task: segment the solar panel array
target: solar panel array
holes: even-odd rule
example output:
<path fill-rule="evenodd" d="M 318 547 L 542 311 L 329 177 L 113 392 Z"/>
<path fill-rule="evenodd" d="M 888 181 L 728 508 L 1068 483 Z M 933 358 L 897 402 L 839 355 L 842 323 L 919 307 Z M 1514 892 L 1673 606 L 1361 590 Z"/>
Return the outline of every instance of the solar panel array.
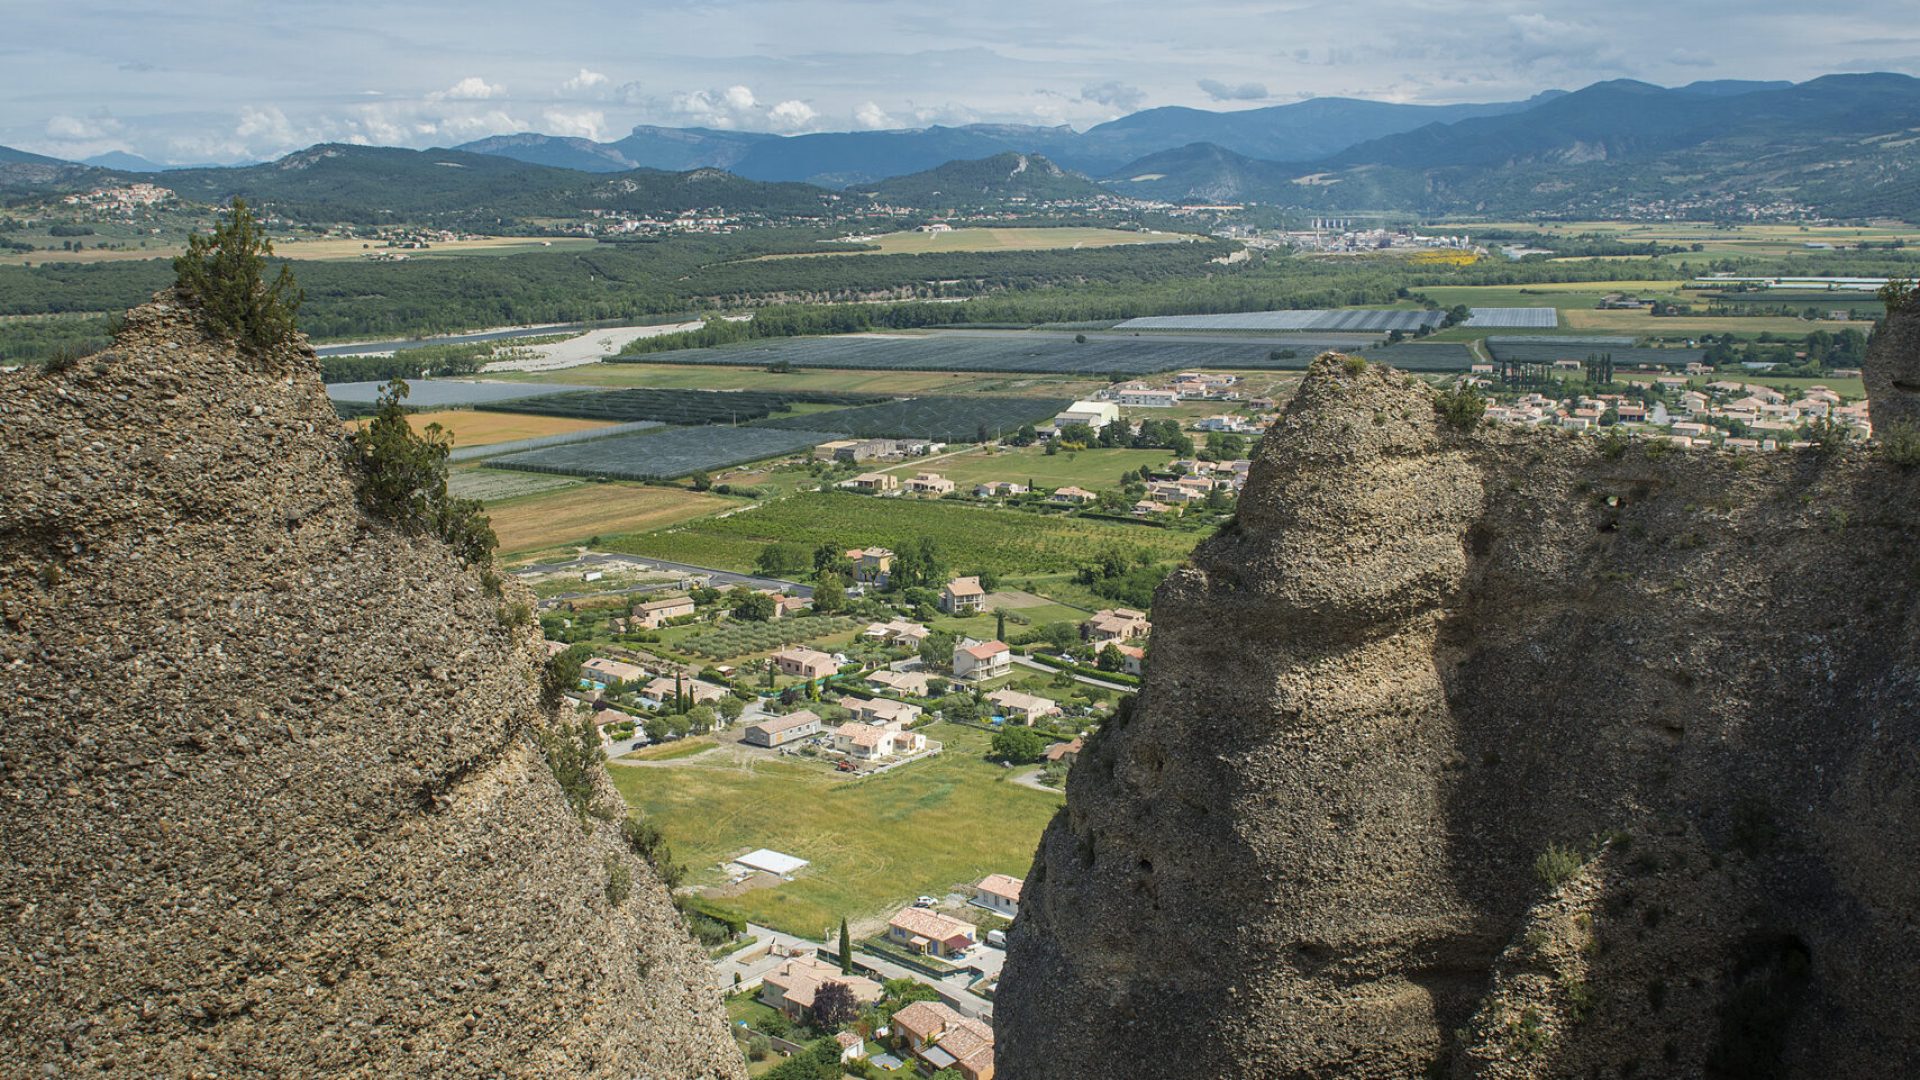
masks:
<path fill-rule="evenodd" d="M 1471 308 L 1472 315 L 1463 325 L 1469 329 L 1554 329 L 1558 327 L 1558 314 L 1556 309 L 1549 307 L 1532 307 L 1528 308 Z"/>
<path fill-rule="evenodd" d="M 623 362 L 707 365 L 762 366 L 784 363 L 794 368 L 1054 374 L 1141 375 L 1191 368 L 1302 370 L 1319 351 L 1353 351 L 1373 343 L 1378 337 L 1290 336 L 1282 340 L 1189 339 L 1155 336 L 1117 337 L 1091 336 L 1082 344 L 1065 334 L 948 332 L 923 335 L 868 335 L 764 340 L 747 345 L 667 351 L 623 358 Z"/>

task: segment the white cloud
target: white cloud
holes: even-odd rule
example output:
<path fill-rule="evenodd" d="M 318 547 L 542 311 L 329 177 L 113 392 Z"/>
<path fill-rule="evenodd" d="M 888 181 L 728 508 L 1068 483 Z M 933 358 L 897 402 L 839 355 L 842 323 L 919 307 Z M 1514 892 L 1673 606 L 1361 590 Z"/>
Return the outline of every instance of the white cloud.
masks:
<path fill-rule="evenodd" d="M 739 111 L 751 109 L 757 104 L 751 89 L 743 85 L 735 85 L 724 91 L 722 98 L 727 108 Z"/>
<path fill-rule="evenodd" d="M 1211 78 L 1199 79 L 1197 85 L 1210 99 L 1221 102 L 1265 100 L 1271 96 L 1265 84 L 1253 82 L 1230 84 Z"/>
<path fill-rule="evenodd" d="M 611 81 L 607 75 L 582 67 L 576 75 L 561 84 L 561 91 L 571 94 L 578 94 L 607 87 Z"/>
<path fill-rule="evenodd" d="M 772 107 L 768 114 L 768 118 L 775 127 L 781 130 L 795 131 L 805 128 L 817 118 L 817 112 L 805 102 L 797 100 L 786 100 Z"/>
<path fill-rule="evenodd" d="M 1125 112 L 1133 112 L 1146 100 L 1147 94 L 1139 88 L 1113 80 L 1083 86 L 1078 100 L 1107 106 Z"/>
<path fill-rule="evenodd" d="M 261 107 L 243 106 L 233 134 L 251 147 L 266 147 L 270 149 L 287 148 L 295 141 L 293 127 L 282 110 L 273 106 Z"/>
<path fill-rule="evenodd" d="M 583 138 L 599 141 L 605 125 L 605 112 L 595 109 L 575 109 L 549 108 L 542 111 L 543 131 L 549 134 Z"/>
<path fill-rule="evenodd" d="M 85 118 L 66 115 L 57 115 L 49 118 L 45 126 L 46 134 L 51 138 L 64 141 L 95 140 L 111 136 L 121 130 L 122 124 L 116 119 L 104 113 Z"/>
<path fill-rule="evenodd" d="M 501 84 L 489 84 L 483 78 L 476 76 L 467 76 L 447 89 L 428 94 L 428 100 L 481 100 L 503 95 L 506 89 Z"/>
<path fill-rule="evenodd" d="M 896 120 L 874 101 L 869 100 L 854 108 L 853 116 L 856 126 L 865 130 L 884 130 L 897 126 Z"/>

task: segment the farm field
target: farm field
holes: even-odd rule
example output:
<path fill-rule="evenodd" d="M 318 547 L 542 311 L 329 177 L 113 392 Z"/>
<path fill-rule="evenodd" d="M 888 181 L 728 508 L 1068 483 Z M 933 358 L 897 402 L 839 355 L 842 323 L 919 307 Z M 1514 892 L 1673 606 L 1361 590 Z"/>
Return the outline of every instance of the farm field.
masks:
<path fill-rule="evenodd" d="M 883 234 L 868 240 L 878 251 L 849 250 L 842 252 L 823 252 L 830 255 L 946 253 L 1095 248 L 1132 245 L 1188 242 L 1201 238 L 1191 234 L 1158 231 L 1140 232 L 1089 227 L 1037 227 L 1033 228 L 963 228 L 941 233 L 906 231 Z M 765 257 L 783 259 L 812 257 L 810 254 Z"/>
<path fill-rule="evenodd" d="M 877 545 L 900 549 L 925 537 L 935 539 L 944 558 L 956 569 L 986 567 L 1004 575 L 1070 571 L 1108 546 L 1166 561 L 1183 559 L 1205 534 L 1195 531 L 1182 531 L 975 506 L 937 500 L 885 499 L 842 492 L 814 491 L 721 518 L 705 519 L 662 531 L 606 538 L 606 550 L 747 572 L 765 544 L 785 540 L 813 547 L 827 542 L 843 548 Z"/>
<path fill-rule="evenodd" d="M 646 354 L 628 358 L 632 362 L 766 367 L 781 362 L 796 368 L 882 369 L 896 371 L 959 371 L 1043 374 L 1149 374 L 1192 368 L 1260 370 L 1303 370 L 1315 354 L 1326 349 L 1356 349 L 1378 342 L 1378 336 L 1354 335 L 1269 334 L 1256 336 L 1088 333 L 1085 342 L 1077 342 L 1073 334 L 1017 331 L 948 331 L 928 334 L 869 334 L 764 340 L 741 345 Z M 1281 350 L 1295 354 L 1284 358 L 1273 355 Z"/>
<path fill-rule="evenodd" d="M 983 428 L 992 439 L 1013 434 L 1026 424 L 1043 424 L 1072 403 L 1070 399 L 985 395 L 933 396 L 770 420 L 758 427 L 827 429 L 861 438 L 923 438 L 949 442 L 975 441 Z"/>
<path fill-rule="evenodd" d="M 537 416 L 465 410 L 447 410 L 434 412 L 410 414 L 408 420 L 414 431 L 423 433 L 429 425 L 437 424 L 453 436 L 453 447 L 460 448 L 601 429 L 612 425 L 606 421 L 577 419 L 558 416 Z M 357 428 L 362 421 L 350 421 L 347 425 L 350 430 Z"/>
<path fill-rule="evenodd" d="M 1701 255 L 1774 256 L 1805 252 L 1807 242 L 1823 242 L 1845 247 L 1864 241 L 1883 243 L 1899 238 L 1911 243 L 1920 240 L 1920 231 L 1910 226 L 1861 227 L 1831 226 L 1804 226 L 1789 224 L 1723 226 L 1705 223 L 1665 222 L 1494 222 L 1475 225 L 1480 230 L 1524 231 L 1562 237 L 1593 235 L 1628 243 L 1651 242 L 1686 245 L 1702 244 L 1702 252 L 1688 254 L 1697 262 Z M 1674 260 L 1689 256 L 1662 256 Z"/>
<path fill-rule="evenodd" d="M 865 621 L 843 616 L 807 616 L 788 618 L 761 623 L 730 622 L 673 642 L 676 651 L 712 660 L 720 660 L 775 651 L 789 645 L 843 634 L 865 625 Z"/>
<path fill-rule="evenodd" d="M 1064 801 L 1061 795 L 1012 783 L 1012 772 L 983 760 L 990 736 L 979 730 L 941 723 L 925 729 L 927 736 L 946 745 L 939 756 L 862 780 L 845 781 L 820 766 L 758 757 L 742 764 L 729 755 L 712 754 L 654 768 L 611 768 L 614 782 L 632 808 L 662 829 L 677 859 L 691 868 L 694 882 L 720 882 L 716 863 L 763 846 L 811 861 L 795 880 L 720 900 L 755 922 L 791 933 L 819 937 L 842 918 L 871 924 L 922 894 L 939 894 L 992 872 L 1025 875 L 1042 830 Z"/>
<path fill-rule="evenodd" d="M 723 367 L 709 364 L 693 365 L 662 364 L 600 363 L 553 373 L 499 374 L 498 378 L 536 383 L 557 378 L 573 384 L 618 387 L 644 387 L 721 390 L 824 391 L 870 394 L 883 396 L 970 391 L 995 382 L 993 376 L 963 372 L 899 372 L 880 370 L 851 371 L 820 369 L 775 373 L 747 367 Z"/>
<path fill-rule="evenodd" d="M 275 256 L 295 260 L 350 260 L 381 252 L 407 256 L 407 261 L 464 256 L 501 256 L 544 251 L 548 252 L 591 249 L 597 241 L 580 237 L 531 238 L 527 237 L 483 237 L 434 243 L 427 249 L 399 249 L 382 247 L 383 242 L 348 238 L 308 239 L 293 237 L 277 237 L 273 239 Z"/>
<path fill-rule="evenodd" d="M 835 409 L 875 402 L 874 395 L 820 391 L 728 391 L 650 388 L 632 388 L 617 390 L 597 390 L 546 396 L 481 407 L 523 414 L 581 418 L 607 422 L 649 420 L 685 425 L 744 422 L 764 418 L 774 413 L 791 411 L 794 405 L 812 405 Z"/>
<path fill-rule="evenodd" d="M 1357 350 L 1357 355 L 1409 372 L 1463 372 L 1470 368 L 1474 356 L 1467 345 L 1460 343 L 1405 342 Z"/>
<path fill-rule="evenodd" d="M 1600 343 L 1579 343 L 1559 345 L 1536 342 L 1503 342 L 1490 339 L 1486 347 L 1493 359 L 1524 363 L 1548 363 L 1562 359 L 1584 360 L 1587 356 L 1603 354 L 1611 356 L 1617 367 L 1645 364 L 1653 364 L 1670 367 L 1683 367 L 1688 363 L 1702 360 L 1706 354 L 1704 349 L 1673 349 L 1624 346 Z"/>
<path fill-rule="evenodd" d="M 943 459 L 929 466 L 910 462 L 880 470 L 908 474 L 925 468 L 939 473 L 962 487 L 989 481 L 1031 482 L 1042 488 L 1077 486 L 1095 490 L 1117 488 L 1121 473 L 1165 466 L 1172 459 L 1170 450 L 1096 449 L 1065 451 L 1049 457 L 1036 446 L 997 452 L 981 450 Z M 1141 415 L 1157 414 L 1171 410 L 1141 410 Z"/>
<path fill-rule="evenodd" d="M 659 528 L 739 505 L 727 499 L 673 487 L 655 487 L 620 483 L 598 484 L 573 484 L 555 491 L 527 495 L 488 505 L 487 512 L 499 540 L 501 554 L 535 550 L 600 535 Z"/>
<path fill-rule="evenodd" d="M 659 433 L 622 436 L 509 454 L 490 461 L 492 467 L 575 476 L 634 480 L 673 479 L 699 471 L 712 471 L 796 452 L 837 438 L 834 432 L 769 428 L 708 426 L 671 428 Z"/>
<path fill-rule="evenodd" d="M 518 473 L 474 467 L 454 467 L 449 470 L 448 490 L 454 497 L 476 499 L 485 502 L 495 502 L 577 486 L 584 482 L 574 478 L 531 473 Z"/>
<path fill-rule="evenodd" d="M 1650 334 L 1665 336 L 1731 333 L 1745 338 L 1764 333 L 1799 337 L 1820 329 L 1834 333 L 1851 328 L 1866 333 L 1873 327 L 1871 320 L 1827 321 L 1812 321 L 1786 316 L 1676 316 L 1656 317 L 1643 310 L 1604 311 L 1598 310 L 1574 310 L 1563 313 L 1563 322 L 1569 329 L 1592 332 Z"/>

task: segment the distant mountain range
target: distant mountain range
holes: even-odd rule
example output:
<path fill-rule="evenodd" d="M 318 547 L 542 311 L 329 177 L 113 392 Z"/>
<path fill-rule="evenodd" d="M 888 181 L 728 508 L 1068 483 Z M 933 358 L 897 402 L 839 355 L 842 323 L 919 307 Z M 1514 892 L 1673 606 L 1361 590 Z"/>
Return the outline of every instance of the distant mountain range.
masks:
<path fill-rule="evenodd" d="M 461 145 L 458 149 L 511 157 L 531 163 L 593 171 L 616 171 L 644 167 L 678 170 L 704 166 L 722 168 L 753 180 L 806 182 L 829 187 L 849 187 L 930 169 L 950 161 L 980 159 L 1004 152 L 1037 153 L 1071 170 L 1102 175 L 1142 156 L 1196 141 L 1212 142 L 1246 155 L 1271 159 L 1302 160 L 1334 153 L 1358 142 L 1434 124 L 1522 111 L 1563 93 L 1551 90 L 1525 102 L 1436 106 L 1407 105 L 1339 98 L 1312 99 L 1292 104 L 1229 112 L 1169 107 L 1141 111 L 1078 133 L 1067 127 L 984 124 L 904 130 L 807 134 L 795 136 L 642 126 L 620 141 L 604 143 L 529 133 L 489 138 Z"/>
<path fill-rule="evenodd" d="M 614 143 L 527 133 L 488 138 L 443 151 L 320 145 L 259 166 L 168 170 L 165 184 L 209 203 L 238 193 L 304 218 L 355 221 L 433 220 L 482 224 L 489 219 L 579 213 L 595 208 L 656 212 L 719 205 L 778 214 L 819 210 L 842 188 L 841 207 L 854 210 L 865 195 L 926 209 L 1106 193 L 1163 201 L 1250 201 L 1317 210 L 1402 210 L 1423 213 L 1613 213 L 1626 206 L 1664 201 L 1699 206 L 1723 200 L 1796 202 L 1839 215 L 1885 214 L 1920 219 L 1920 80 L 1897 74 L 1831 75 L 1798 84 L 1718 79 L 1670 89 L 1624 79 L 1508 103 L 1422 106 L 1334 98 L 1224 113 L 1178 108 L 1149 109 L 1079 132 L 1063 127 L 989 125 L 788 136 L 697 128 L 640 127 Z M 0 193 L 28 195 L 143 174 L 161 167 L 127 154 L 104 155 L 89 166 L 0 148 Z"/>

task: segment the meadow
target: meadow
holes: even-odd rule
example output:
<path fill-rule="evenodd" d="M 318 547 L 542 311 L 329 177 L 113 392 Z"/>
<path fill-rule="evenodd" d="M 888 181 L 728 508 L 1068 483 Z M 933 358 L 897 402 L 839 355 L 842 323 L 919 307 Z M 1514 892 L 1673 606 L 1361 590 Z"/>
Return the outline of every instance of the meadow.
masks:
<path fill-rule="evenodd" d="M 1189 242 L 1200 237 L 1188 234 L 1155 231 L 1139 232 L 1090 227 L 1044 227 L 1040 228 L 965 228 L 935 233 L 912 231 L 895 232 L 863 239 L 872 248 L 822 253 L 839 256 L 869 254 L 879 255 L 1104 248 L 1118 246 Z M 762 258 L 785 259 L 810 257 L 813 253 L 767 256 Z"/>
<path fill-rule="evenodd" d="M 842 492 L 807 493 L 720 518 L 704 519 L 661 531 L 605 538 L 607 550 L 738 571 L 750 571 L 763 546 L 784 540 L 811 548 L 828 542 L 842 548 L 877 545 L 899 550 L 930 537 L 955 572 L 987 567 L 1006 574 L 1073 570 L 1109 546 L 1160 562 L 1184 559 L 1202 537 L 1198 533 L 977 506 L 955 501 L 879 498 Z"/>
<path fill-rule="evenodd" d="M 719 900 L 757 923 L 795 934 L 819 937 L 843 918 L 869 927 L 922 894 L 938 895 L 994 872 L 1025 876 L 1042 830 L 1063 803 L 1062 795 L 1012 783 L 1012 772 L 984 760 L 989 736 L 980 730 L 940 723 L 923 730 L 946 748 L 939 756 L 866 779 L 846 780 L 818 765 L 756 756 L 742 764 L 730 754 L 708 754 L 653 768 L 610 768 L 615 784 L 637 814 L 661 827 L 677 860 L 691 868 L 696 884 L 722 881 L 716 864 L 754 848 L 768 847 L 812 862 L 794 880 Z"/>
<path fill-rule="evenodd" d="M 727 499 L 674 487 L 658 487 L 624 483 L 585 484 L 573 483 L 559 490 L 528 495 L 488 504 L 486 512 L 499 539 L 499 549 L 502 554 L 536 550 L 570 542 L 582 542 L 596 535 L 661 528 L 738 505 Z"/>
<path fill-rule="evenodd" d="M 907 463 L 884 470 L 908 475 L 923 468 L 937 472 L 964 488 L 987 481 L 1012 481 L 1047 488 L 1077 486 L 1095 490 L 1118 488 L 1120 474 L 1144 468 L 1164 468 L 1172 457 L 1168 450 L 1096 449 L 1063 452 L 1049 456 L 1038 446 L 999 451 L 981 450 L 943 459 L 931 465 Z M 1141 410 L 1138 415 L 1155 417 L 1172 410 Z"/>

